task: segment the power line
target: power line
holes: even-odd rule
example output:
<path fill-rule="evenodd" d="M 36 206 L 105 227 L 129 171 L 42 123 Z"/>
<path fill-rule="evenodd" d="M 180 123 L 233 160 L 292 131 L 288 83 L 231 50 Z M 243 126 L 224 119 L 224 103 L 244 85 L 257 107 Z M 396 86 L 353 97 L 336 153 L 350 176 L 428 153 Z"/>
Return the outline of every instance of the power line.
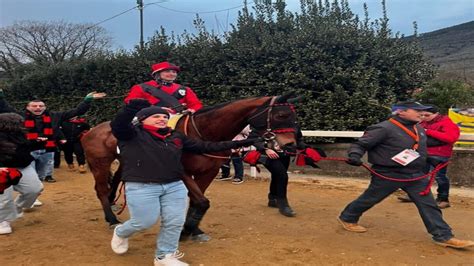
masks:
<path fill-rule="evenodd" d="M 228 8 L 219 10 L 209 11 L 205 11 L 199 12 L 178 10 L 170 8 L 168 8 L 158 4 L 159 3 L 150 3 L 145 5 L 145 6 L 152 5 L 156 5 L 164 9 L 171 11 L 180 13 L 197 14 L 202 14 L 215 13 L 227 11 L 243 7 L 244 6 L 246 5 L 242 4 L 241 5 Z"/>
<path fill-rule="evenodd" d="M 96 23 L 89 27 L 90 28 L 94 27 L 108 21 L 113 19 L 126 13 L 131 11 L 138 8 L 136 7 L 138 6 L 135 6 L 122 12 L 113 16 L 103 20 L 97 23 Z"/>

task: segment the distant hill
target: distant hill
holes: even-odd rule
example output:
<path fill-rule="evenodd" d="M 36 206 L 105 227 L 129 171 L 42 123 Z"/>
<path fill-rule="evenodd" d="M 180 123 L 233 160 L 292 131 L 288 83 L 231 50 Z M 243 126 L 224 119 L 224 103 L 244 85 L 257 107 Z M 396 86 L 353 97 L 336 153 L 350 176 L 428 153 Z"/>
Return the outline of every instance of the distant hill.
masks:
<path fill-rule="evenodd" d="M 418 39 L 420 44 L 427 56 L 431 59 L 434 64 L 439 66 L 440 75 L 439 76 L 440 79 L 454 79 L 466 81 L 474 85 L 474 21 L 469 22 L 446 28 L 427 33 L 420 34 Z M 414 38 L 411 36 L 406 38 L 409 39 Z"/>

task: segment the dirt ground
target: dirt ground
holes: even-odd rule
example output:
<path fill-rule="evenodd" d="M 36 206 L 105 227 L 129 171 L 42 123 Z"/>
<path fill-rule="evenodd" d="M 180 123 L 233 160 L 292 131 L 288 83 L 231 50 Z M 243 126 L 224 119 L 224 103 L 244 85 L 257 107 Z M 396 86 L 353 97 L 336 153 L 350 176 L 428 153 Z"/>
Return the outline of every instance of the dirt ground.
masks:
<path fill-rule="evenodd" d="M 229 182 L 214 182 L 206 193 L 211 201 L 211 207 L 202 224 L 202 229 L 209 233 L 213 240 L 207 243 L 181 242 L 180 250 L 186 253 L 183 260 L 193 265 L 325 265 L 329 264 L 428 265 L 474 265 L 474 250 L 455 250 L 441 247 L 433 244 L 422 223 L 414 206 L 409 203 L 400 203 L 392 196 L 365 214 L 361 220 L 361 224 L 368 227 L 368 233 L 358 234 L 344 231 L 336 221 L 336 217 L 345 205 L 358 196 L 366 185 L 368 181 L 319 177 L 303 178 L 292 174 L 292 181 L 289 185 L 289 199 L 298 216 L 293 219 L 280 215 L 276 209 L 266 207 L 268 180 L 249 180 L 239 185 L 234 185 Z M 44 204 L 13 223 L 14 234 L 0 236 L 0 265 L 152 265 L 158 226 L 132 237 L 128 253 L 121 256 L 114 254 L 110 248 L 111 231 L 104 220 L 102 211 L 93 188 L 93 179 L 90 173 L 84 174 L 67 171 L 64 166 L 55 173 L 58 182 L 53 184 L 45 183 L 45 191 L 40 199 Z M 455 231 L 456 237 L 474 239 L 474 219 L 472 190 L 463 190 L 469 193 L 458 193 L 452 196 L 453 207 L 444 211 L 445 218 Z M 122 221 L 127 219 L 126 212 L 119 217 Z"/>

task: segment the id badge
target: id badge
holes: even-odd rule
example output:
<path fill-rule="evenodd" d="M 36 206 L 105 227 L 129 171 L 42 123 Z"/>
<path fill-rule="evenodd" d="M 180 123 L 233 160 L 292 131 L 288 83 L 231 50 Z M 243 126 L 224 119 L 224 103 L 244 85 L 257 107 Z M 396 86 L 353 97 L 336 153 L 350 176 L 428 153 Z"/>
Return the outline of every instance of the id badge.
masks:
<path fill-rule="evenodd" d="M 420 157 L 420 154 L 416 151 L 412 149 L 406 149 L 401 152 L 393 157 L 391 159 L 396 162 L 403 166 L 405 166 L 409 164 L 415 160 Z"/>

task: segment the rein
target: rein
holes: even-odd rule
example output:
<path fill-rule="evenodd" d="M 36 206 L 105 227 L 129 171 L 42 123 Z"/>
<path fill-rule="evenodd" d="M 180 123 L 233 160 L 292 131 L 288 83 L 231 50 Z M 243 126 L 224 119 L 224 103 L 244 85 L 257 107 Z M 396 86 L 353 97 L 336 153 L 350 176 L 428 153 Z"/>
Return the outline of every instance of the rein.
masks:
<path fill-rule="evenodd" d="M 117 213 L 117 215 L 120 215 L 125 209 L 127 205 L 127 201 L 125 191 L 124 193 L 125 187 L 125 182 L 121 181 L 121 184 L 119 190 L 118 189 L 119 193 L 118 196 L 115 198 L 112 204 L 115 205 L 120 198 L 120 197 L 122 194 L 123 191 L 124 199 L 124 203 L 121 208 Z"/>
<path fill-rule="evenodd" d="M 364 163 L 361 166 L 366 169 L 371 173 L 376 176 L 383 179 L 396 182 L 411 182 L 420 180 L 425 178 L 430 177 L 427 187 L 422 192 L 418 193 L 423 196 L 428 195 L 435 178 L 436 174 L 442 169 L 446 167 L 449 163 L 449 161 L 442 163 L 438 164 L 433 170 L 421 176 L 416 177 L 407 179 L 403 179 L 390 177 L 378 173 L 369 166 L 368 164 Z M 321 157 L 321 160 L 332 161 L 346 162 L 348 159 L 341 157 Z M 292 155 L 296 155 L 299 153 L 294 153 L 286 152 L 287 154 Z M 308 155 L 301 154 L 306 157 Z"/>
<path fill-rule="evenodd" d="M 191 118 L 191 123 L 194 129 L 198 135 L 201 139 L 203 138 L 202 135 L 198 129 L 193 116 L 188 114 L 185 118 L 184 125 L 184 132 L 185 136 L 188 136 L 188 126 L 190 118 Z M 204 156 L 217 159 L 223 159 L 227 160 L 231 158 L 231 155 L 227 156 L 222 156 L 205 153 L 203 153 Z"/>

